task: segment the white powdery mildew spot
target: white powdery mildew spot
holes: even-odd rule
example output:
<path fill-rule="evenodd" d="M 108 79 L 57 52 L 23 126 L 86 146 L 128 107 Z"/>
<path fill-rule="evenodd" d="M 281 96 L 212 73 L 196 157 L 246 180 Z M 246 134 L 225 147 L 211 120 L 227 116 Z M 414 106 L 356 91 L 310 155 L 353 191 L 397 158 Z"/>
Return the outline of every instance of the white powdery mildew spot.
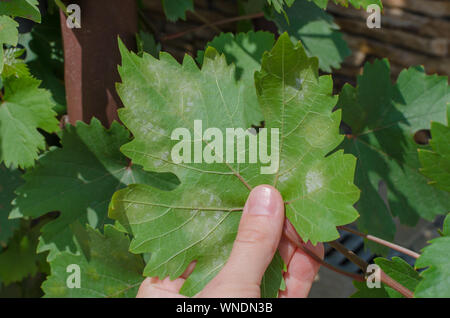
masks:
<path fill-rule="evenodd" d="M 169 152 L 167 151 L 163 153 L 162 153 L 160 158 L 162 159 L 159 160 L 155 160 L 154 165 L 155 167 L 159 167 L 163 165 L 167 160 L 168 162 Z"/>
<path fill-rule="evenodd" d="M 323 178 L 320 172 L 319 172 L 312 170 L 307 173 L 306 178 L 306 185 L 307 193 L 310 193 L 319 189 L 323 187 Z"/>

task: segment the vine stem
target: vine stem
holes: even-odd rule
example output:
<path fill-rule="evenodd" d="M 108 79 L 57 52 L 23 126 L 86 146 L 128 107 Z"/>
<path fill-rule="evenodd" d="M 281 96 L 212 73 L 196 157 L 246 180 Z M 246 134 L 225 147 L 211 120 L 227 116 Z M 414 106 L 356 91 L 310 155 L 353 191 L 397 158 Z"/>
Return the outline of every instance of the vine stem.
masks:
<path fill-rule="evenodd" d="M 385 246 L 402 253 L 406 255 L 410 256 L 416 259 L 421 256 L 420 255 L 420 254 L 406 248 L 390 242 L 369 234 L 365 234 L 354 229 L 343 226 L 339 226 L 338 228 L 345 231 L 359 236 L 367 239 L 374 242 Z"/>
<path fill-rule="evenodd" d="M 331 270 L 340 274 L 351 278 L 355 280 L 363 282 L 365 280 L 364 276 L 342 270 L 326 262 L 312 251 L 306 247 L 300 237 L 295 230 L 291 223 L 286 218 L 283 234 L 285 237 L 314 260 L 323 266 Z"/>
<path fill-rule="evenodd" d="M 256 13 L 229 18 L 217 21 L 212 23 L 206 24 L 180 32 L 162 37 L 161 40 L 162 41 L 174 40 L 175 39 L 183 36 L 190 33 L 203 29 L 207 27 L 214 27 L 220 25 L 239 21 L 244 20 L 249 20 L 264 17 L 264 13 L 263 12 L 260 12 Z"/>
<path fill-rule="evenodd" d="M 336 241 L 327 242 L 328 244 L 344 255 L 348 259 L 355 264 L 366 274 L 368 263 L 360 258 L 354 253 L 338 242 Z M 388 275 L 380 268 L 380 276 L 381 282 L 385 284 L 398 292 L 407 298 L 413 298 L 413 292 L 412 292 L 401 284 L 393 279 Z"/>

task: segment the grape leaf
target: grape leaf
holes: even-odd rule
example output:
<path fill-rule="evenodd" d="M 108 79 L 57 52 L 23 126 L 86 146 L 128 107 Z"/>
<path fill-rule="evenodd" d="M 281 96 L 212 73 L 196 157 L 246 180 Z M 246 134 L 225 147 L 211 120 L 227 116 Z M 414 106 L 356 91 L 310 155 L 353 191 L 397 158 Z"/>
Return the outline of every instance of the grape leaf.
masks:
<path fill-rule="evenodd" d="M 62 44 L 61 28 L 60 24 L 59 11 L 55 14 L 47 14 L 42 18 L 42 23 L 34 26 L 30 35 L 29 44 L 29 50 L 27 50 L 27 57 L 32 56 L 27 61 L 31 74 L 42 81 L 41 87 L 50 90 L 55 104 L 54 110 L 61 115 L 65 113 L 66 107 L 66 99 L 64 83 L 64 56 Z"/>
<path fill-rule="evenodd" d="M 46 297 L 87 297 L 91 298 L 108 297 L 135 297 L 139 287 L 143 280 L 142 271 L 144 267 L 144 263 L 142 257 L 132 254 L 128 252 L 129 240 L 127 236 L 110 225 L 106 225 L 104 229 L 104 235 L 88 226 L 85 231 L 88 246 L 88 250 L 84 253 L 80 251 L 76 254 L 68 252 L 64 252 L 58 255 L 50 262 L 51 268 L 51 274 L 43 284 L 42 287 Z M 72 263 L 80 267 L 80 288 L 69 288 L 67 282 L 70 278 L 71 272 L 67 270 Z"/>
<path fill-rule="evenodd" d="M 0 74 L 3 70 L 4 60 L 4 56 L 3 45 L 5 44 L 15 46 L 17 45 L 18 37 L 18 29 L 17 31 L 18 23 L 7 16 L 0 16 Z"/>
<path fill-rule="evenodd" d="M 38 6 L 38 0 L 15 0 L 11 1 L 1 1 L 0 10 L 0 15 L 9 15 L 15 17 L 21 17 L 29 19 L 39 23 L 41 22 L 41 17 L 40 12 Z"/>
<path fill-rule="evenodd" d="M 242 209 L 251 187 L 261 184 L 273 184 L 279 189 L 287 203 L 287 216 L 305 241 L 310 240 L 314 243 L 338 238 L 337 225 L 350 223 L 358 216 L 352 205 L 358 200 L 359 192 L 352 182 L 356 158 L 339 151 L 326 157 L 343 139 L 339 134 L 340 112 L 331 112 L 338 98 L 332 97 L 332 81 L 330 76 L 318 77 L 318 63 L 316 58 L 308 58 L 300 43 L 294 46 L 287 34 L 282 34 L 270 53 L 264 53 L 261 71 L 255 74 L 257 94 L 265 120 L 265 127 L 281 129 L 280 166 L 274 174 L 260 174 L 261 164 L 225 163 L 175 163 L 169 154 L 176 141 L 170 139 L 171 131 L 178 127 L 185 127 L 191 131 L 194 119 L 202 119 L 206 127 L 214 127 L 223 132 L 228 128 L 247 128 L 243 100 L 240 96 L 244 86 L 236 80 L 235 67 L 227 64 L 225 57 L 210 46 L 205 53 L 201 70 L 188 55 L 181 65 L 170 55 L 163 52 L 158 60 L 146 54 L 141 58 L 130 52 L 121 43 L 122 66 L 118 68 L 123 82 L 117 88 L 125 107 L 118 112 L 121 120 L 133 132 L 134 140 L 121 148 L 122 152 L 145 169 L 160 172 L 174 172 L 182 183 L 175 190 L 166 192 L 141 185 L 133 185 L 115 193 L 110 206 L 109 216 L 117 220 L 134 236 L 129 249 L 134 253 L 152 253 L 143 275 L 175 278 L 183 272 L 191 261 L 197 260 L 196 268 L 180 290 L 184 294 L 193 295 L 216 275 L 227 259 L 235 237 Z M 202 146 L 208 146 L 202 137 Z"/>
<path fill-rule="evenodd" d="M 162 0 L 162 3 L 165 14 L 168 20 L 173 22 L 178 20 L 179 19 L 186 20 L 186 11 L 190 10 L 194 10 L 194 5 L 193 0 Z"/>
<path fill-rule="evenodd" d="M 39 128 L 49 133 L 59 131 L 58 121 L 55 117 L 56 113 L 51 109 L 54 105 L 49 92 L 39 88 L 40 81 L 30 77 L 9 77 L 4 80 L 4 94 L 0 104 L 0 162 L 4 162 L 6 166 L 10 166 L 26 168 L 34 165 L 34 161 L 37 159 L 39 150 L 45 150 L 45 138 L 36 130 Z"/>
<path fill-rule="evenodd" d="M 273 7 L 278 13 L 280 13 L 284 12 L 284 8 L 283 8 L 285 4 L 289 7 L 296 1 L 294 0 L 267 0 L 267 3 Z"/>
<path fill-rule="evenodd" d="M 421 255 L 417 260 L 415 266 L 417 268 L 422 268 L 429 267 L 421 273 L 422 280 L 417 287 L 415 291 L 415 297 L 423 297 L 446 298 L 450 297 L 450 261 L 449 257 L 450 253 L 450 214 L 448 214 L 444 222 L 442 233 L 442 237 L 434 239 L 429 242 L 432 244 L 424 248 Z"/>
<path fill-rule="evenodd" d="M 39 159 L 38 164 L 32 169 L 28 170 L 24 176 L 25 184 L 16 190 L 17 196 L 14 202 L 15 208 L 10 216 L 15 217 L 26 216 L 37 217 L 52 211 L 58 211 L 62 214 L 55 220 L 45 225 L 42 230 L 43 234 L 38 248 L 39 252 L 50 250 L 49 259 L 62 250 L 74 250 L 73 235 L 70 225 L 76 221 L 82 224 L 88 223 L 95 228 L 102 228 L 105 223 L 109 222 L 106 216 L 108 203 L 113 193 L 117 190 L 131 183 L 140 183 L 149 184 L 167 189 L 172 189 L 177 181 L 174 176 L 143 172 L 140 168 L 130 165 L 128 161 L 119 151 L 120 146 L 129 141 L 129 132 L 122 126 L 116 122 L 112 124 L 110 129 L 106 130 L 98 120 L 93 118 L 90 125 L 80 122 L 75 126 L 67 126 L 62 132 L 61 138 L 62 148 L 53 148 Z"/>
<path fill-rule="evenodd" d="M 426 179 L 418 170 L 420 166 L 416 150 L 418 146 L 413 139 L 416 131 L 429 128 L 431 120 L 440 122 L 445 121 L 446 103 L 448 99 L 448 86 L 446 77 L 426 75 L 422 67 L 413 67 L 401 72 L 394 86 L 390 80 L 390 68 L 387 60 L 376 60 L 373 64 L 367 63 L 364 67 L 363 75 L 358 76 L 356 89 L 347 83 L 340 94 L 338 105 L 343 111 L 343 120 L 352 129 L 342 146 L 346 153 L 351 153 L 358 157 L 358 161 L 354 183 L 363 190 L 357 208 L 361 216 L 357 224 L 361 230 L 388 240 L 393 240 L 395 229 L 391 214 L 399 217 L 402 224 L 415 225 L 420 216 L 431 221 L 436 216 L 450 209 L 450 198 L 449 194 L 428 185 Z M 379 193 L 379 190 L 385 184 L 387 188 L 387 203 Z M 384 250 L 372 243 L 371 248 L 374 252 L 384 253 Z"/>
<path fill-rule="evenodd" d="M 286 265 L 285 265 L 283 260 L 277 251 L 272 261 L 269 265 L 261 281 L 260 288 L 261 298 L 277 298 L 280 290 L 284 291 L 286 288 L 285 281 L 283 277 L 283 271 L 287 271 Z M 280 272 L 280 268 L 284 270 Z"/>
<path fill-rule="evenodd" d="M 236 67 L 235 75 L 237 80 L 241 80 L 244 86 L 245 93 L 243 93 L 244 103 L 244 111 L 247 125 L 252 125 L 259 126 L 264 119 L 257 101 L 256 90 L 253 78 L 255 71 L 260 69 L 263 53 L 271 49 L 275 41 L 273 33 L 259 31 L 257 32 L 251 31 L 247 33 L 240 33 L 235 35 L 231 33 L 223 33 L 216 37 L 210 42 L 207 43 L 206 47 L 210 46 L 215 48 L 220 53 L 224 53 L 228 63 L 234 63 Z M 203 59 L 204 51 L 199 51 L 197 60 L 201 66 Z"/>
<path fill-rule="evenodd" d="M 17 78 L 22 77 L 30 77 L 31 75 L 27 65 L 20 57 L 24 54 L 25 50 L 17 48 L 9 48 L 4 51 L 4 66 L 2 74 L 1 73 L 2 78 L 6 78 L 12 76 Z"/>
<path fill-rule="evenodd" d="M 289 19 L 286 19 L 284 14 L 275 14 L 272 19 L 276 24 L 280 33 L 288 32 L 294 42 L 301 40 L 309 56 L 318 56 L 320 69 L 326 72 L 331 72 L 333 68 L 338 69 L 343 61 L 351 52 L 339 31 L 339 27 L 335 24 L 332 17 L 314 4 L 306 1 L 296 1 L 291 7 L 286 9 L 285 13 Z"/>
<path fill-rule="evenodd" d="M 445 191 L 450 192 L 450 129 L 448 125 L 446 126 L 438 122 L 431 122 L 431 133 L 432 139 L 430 140 L 430 144 L 433 150 L 423 149 L 419 149 L 419 159 L 422 167 L 420 170 L 429 180 L 430 178 L 429 184 L 431 184 L 437 188 Z M 450 106 L 447 111 L 447 123 L 450 123 Z"/>
<path fill-rule="evenodd" d="M 380 257 L 373 260 L 386 274 L 409 290 L 414 291 L 421 280 L 420 274 L 413 269 L 406 261 L 398 257 L 394 257 L 390 260 Z M 369 288 L 365 282 L 354 281 L 354 284 L 358 291 L 350 297 L 355 298 L 398 298 L 403 297 L 400 293 L 389 287 L 383 283 L 381 283 L 381 288 Z"/>
<path fill-rule="evenodd" d="M 149 53 L 150 54 L 156 57 L 158 56 L 161 49 L 161 44 L 156 42 L 154 37 L 152 34 L 142 31 L 141 31 L 137 34 L 136 35 L 136 39 L 138 51 L 138 55 L 142 56 L 143 52 Z"/>
<path fill-rule="evenodd" d="M 348 7 L 349 2 L 354 8 L 358 9 L 362 8 L 367 9 L 368 5 L 375 4 L 382 8 L 382 1 L 380 0 L 332 0 L 334 1 L 334 3 L 347 7 Z M 310 0 L 308 1 L 313 1 L 316 5 L 325 10 L 328 4 L 329 0 Z"/>
<path fill-rule="evenodd" d="M 13 232 L 18 226 L 18 220 L 9 220 L 8 217 L 9 214 L 12 209 L 11 203 L 14 198 L 14 191 L 17 187 L 23 183 L 20 177 L 21 173 L 16 169 L 10 169 L 6 168 L 3 164 L 0 164 L 0 245 L 6 245 L 8 239 L 12 236 Z"/>
<path fill-rule="evenodd" d="M 7 248 L 0 253 L 0 280 L 4 285 L 8 285 L 14 282 L 18 282 L 26 277 L 35 275 L 39 269 L 39 263 L 45 259 L 45 255 L 36 255 L 36 248 L 41 226 L 43 222 L 39 223 L 35 226 L 31 227 L 29 221 L 24 221 L 19 229 L 16 230 L 7 247 Z"/>

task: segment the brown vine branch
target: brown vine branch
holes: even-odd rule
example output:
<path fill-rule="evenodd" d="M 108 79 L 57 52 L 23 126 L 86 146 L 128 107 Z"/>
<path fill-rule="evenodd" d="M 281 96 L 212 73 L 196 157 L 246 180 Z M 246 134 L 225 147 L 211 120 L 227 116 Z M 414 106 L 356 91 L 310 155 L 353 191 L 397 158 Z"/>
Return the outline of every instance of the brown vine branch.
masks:
<path fill-rule="evenodd" d="M 239 21 L 244 20 L 249 20 L 264 17 L 264 13 L 262 12 L 258 12 L 260 13 L 256 13 L 245 15 L 239 16 L 231 18 L 224 19 L 213 23 L 203 25 L 180 32 L 162 37 L 161 39 L 162 43 L 164 41 L 172 40 L 183 36 L 190 33 L 203 29 L 207 27 L 212 27 L 220 25 Z"/>
<path fill-rule="evenodd" d="M 419 254 L 406 248 L 390 242 L 369 234 L 365 234 L 358 231 L 354 229 L 343 226 L 339 226 L 338 228 L 350 233 L 354 234 L 367 239 L 376 243 L 380 244 L 407 255 L 417 259 L 421 255 Z"/>
<path fill-rule="evenodd" d="M 348 259 L 355 264 L 364 272 L 366 272 L 367 267 L 369 264 L 355 254 L 354 252 L 349 250 L 343 245 L 337 241 L 332 241 L 327 243 L 329 244 L 329 245 L 342 254 Z"/>
<path fill-rule="evenodd" d="M 340 252 L 361 269 L 365 274 L 367 270 L 368 263 L 366 262 L 344 246 L 336 241 L 328 242 L 328 244 Z M 380 268 L 380 276 L 381 282 L 385 284 L 398 292 L 407 298 L 413 298 L 413 292 L 412 292 L 401 284 L 393 279 L 388 275 Z"/>
<path fill-rule="evenodd" d="M 189 12 L 191 13 L 200 20 L 204 23 L 205 23 L 207 27 L 209 27 L 217 32 L 222 32 L 222 30 L 216 25 L 215 25 L 212 23 L 207 19 L 194 10 L 194 11 Z"/>
<path fill-rule="evenodd" d="M 355 280 L 363 282 L 365 280 L 364 276 L 342 270 L 326 262 L 312 251 L 305 246 L 304 245 L 301 239 L 292 226 L 288 220 L 286 220 L 286 225 L 283 234 L 290 241 L 318 263 L 327 268 L 342 275 L 349 277 Z M 289 230 L 289 228 L 292 229 L 293 230 Z"/>

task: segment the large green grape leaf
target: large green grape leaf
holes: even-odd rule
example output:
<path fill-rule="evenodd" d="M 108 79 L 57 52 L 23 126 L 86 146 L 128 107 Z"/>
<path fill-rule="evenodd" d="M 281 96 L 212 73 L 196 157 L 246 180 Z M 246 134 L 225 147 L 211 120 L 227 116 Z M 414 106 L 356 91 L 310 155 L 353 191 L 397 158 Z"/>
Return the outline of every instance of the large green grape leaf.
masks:
<path fill-rule="evenodd" d="M 375 264 L 379 266 L 387 275 L 411 291 L 413 292 L 421 280 L 418 272 L 406 262 L 402 259 L 398 257 L 394 257 L 390 260 L 381 257 L 374 260 Z M 398 298 L 403 297 L 400 293 L 382 283 L 380 288 L 369 288 L 365 282 L 354 281 L 354 286 L 358 289 L 356 293 L 350 296 L 354 298 Z"/>
<path fill-rule="evenodd" d="M 242 81 L 245 90 L 243 94 L 244 104 L 244 111 L 247 125 L 252 125 L 259 126 L 264 119 L 257 101 L 256 90 L 253 78 L 255 71 L 260 69 L 263 53 L 271 49 L 275 41 L 273 33 L 260 31 L 256 32 L 251 31 L 247 33 L 240 33 L 235 35 L 231 33 L 223 33 L 213 39 L 211 42 L 207 43 L 206 47 L 211 46 L 215 48 L 220 53 L 224 53 L 228 64 L 234 63 L 236 67 L 235 75 L 237 79 Z M 197 59 L 201 65 L 203 60 L 204 51 L 199 51 Z"/>
<path fill-rule="evenodd" d="M 284 14 L 275 14 L 272 19 L 277 25 L 280 33 L 288 32 L 294 42 L 301 40 L 309 56 L 318 56 L 320 69 L 326 72 L 331 72 L 333 68 L 340 68 L 342 62 L 351 52 L 339 31 L 339 27 L 334 23 L 333 18 L 324 11 L 311 2 L 303 1 L 296 1 L 291 7 L 286 9 Z M 286 13 L 288 19 L 284 18 Z"/>
<path fill-rule="evenodd" d="M 449 126 L 450 120 L 450 107 L 448 107 L 447 114 L 447 126 L 444 125 L 438 122 L 431 122 L 431 137 L 430 144 L 433 150 L 423 149 L 419 149 L 419 159 L 422 167 L 420 170 L 429 180 L 430 178 L 429 184 L 431 184 L 439 189 L 450 192 L 450 130 Z"/>
<path fill-rule="evenodd" d="M 21 173 L 16 169 L 10 169 L 6 168 L 3 164 L 0 164 L 0 245 L 6 245 L 7 241 L 12 235 L 14 230 L 18 225 L 18 221 L 8 219 L 9 214 L 12 209 L 11 203 L 15 196 L 14 192 L 17 187 L 23 183 L 20 177 Z"/>
<path fill-rule="evenodd" d="M 4 59 L 3 45 L 5 44 L 15 46 L 17 45 L 18 37 L 18 32 L 17 28 L 19 24 L 8 16 L 0 16 L 0 73 L 3 71 Z"/>
<path fill-rule="evenodd" d="M 9 15 L 15 17 L 21 17 L 29 19 L 39 23 L 41 22 L 41 17 L 40 12 L 38 6 L 38 0 L 14 0 L 10 1 L 0 1 L 0 15 Z"/>
<path fill-rule="evenodd" d="M 270 53 L 266 52 L 263 57 L 261 71 L 255 74 L 258 99 L 265 119 L 265 127 L 280 131 L 280 147 L 274 148 L 273 153 L 279 153 L 281 165 L 270 174 L 260 174 L 261 163 L 221 163 L 220 157 L 216 163 L 176 163 L 170 155 L 172 147 L 178 142 L 169 137 L 175 128 L 184 127 L 192 131 L 194 120 L 202 120 L 204 128 L 214 127 L 225 134 L 226 128 L 247 128 L 242 95 L 244 85 L 236 80 L 235 66 L 227 64 L 225 57 L 211 47 L 206 50 L 201 70 L 188 55 L 180 66 L 169 54 L 161 53 L 159 61 L 146 53 L 141 59 L 121 45 L 122 66 L 118 68 L 123 82 L 117 88 L 125 107 L 119 111 L 120 118 L 133 134 L 134 140 L 120 148 L 133 162 L 153 171 L 176 173 L 182 184 L 173 191 L 167 192 L 141 185 L 133 185 L 116 193 L 111 203 L 109 215 L 120 222 L 134 237 L 129 248 L 134 253 L 153 253 L 144 271 L 144 275 L 175 278 L 181 274 L 192 260 L 198 261 L 195 269 L 180 291 L 191 296 L 199 291 L 220 269 L 227 259 L 236 234 L 241 212 L 251 187 L 261 184 L 272 184 L 280 190 L 286 203 L 286 214 L 304 240 L 310 240 L 314 243 L 335 239 L 339 236 L 335 226 L 355 221 L 357 214 L 353 207 L 360 193 L 352 183 L 355 164 L 355 158 L 340 151 L 326 157 L 344 138 L 339 135 L 340 111 L 331 112 L 338 98 L 332 96 L 332 81 L 330 76 L 318 77 L 318 63 L 316 58 L 308 58 L 301 44 L 294 45 L 287 34 L 282 34 Z M 207 151 L 211 146 L 196 132 L 195 137 Z"/>
<path fill-rule="evenodd" d="M 8 285 L 14 282 L 18 282 L 27 277 L 35 275 L 39 270 L 42 270 L 41 265 L 45 260 L 45 254 L 37 255 L 36 250 L 41 227 L 44 222 L 40 222 L 36 225 L 32 225 L 31 221 L 23 221 L 19 229 L 17 229 L 7 246 L 7 248 L 0 253 L 0 282 L 6 285 Z"/>
<path fill-rule="evenodd" d="M 0 162 L 4 162 L 6 166 L 10 166 L 26 168 L 33 166 L 38 156 L 39 150 L 44 150 L 46 145 L 44 137 L 39 133 L 38 128 L 50 133 L 55 132 L 59 130 L 58 120 L 55 118 L 56 114 L 52 109 L 54 105 L 51 99 L 50 93 L 44 89 L 39 89 L 40 81 L 30 77 L 23 77 L 17 78 L 12 76 L 4 79 L 4 95 L 0 101 Z"/>
<path fill-rule="evenodd" d="M 446 298 L 450 297 L 450 226 L 450 214 L 448 214 L 444 222 L 442 233 L 442 237 L 434 239 L 430 242 L 431 244 L 423 249 L 421 255 L 417 260 L 415 266 L 417 268 L 422 268 L 429 267 L 421 273 L 422 280 L 415 290 L 415 297 L 432 297 L 437 298 L 446 297 Z"/>
<path fill-rule="evenodd" d="M 363 190 L 357 208 L 361 216 L 358 225 L 361 230 L 388 240 L 393 240 L 395 231 L 392 216 L 398 216 L 403 224 L 415 225 L 420 216 L 431 221 L 436 215 L 447 212 L 450 207 L 450 195 L 427 184 L 427 180 L 419 171 L 420 166 L 416 150 L 418 146 L 414 140 L 414 135 L 418 130 L 430 128 L 430 120 L 446 122 L 445 110 L 448 99 L 448 86 L 446 77 L 426 75 L 421 67 L 413 67 L 401 72 L 395 85 L 391 84 L 389 63 L 385 60 L 376 60 L 373 64 L 367 63 L 362 76 L 358 76 L 356 89 L 347 83 L 343 88 L 339 98 L 338 106 L 343 109 L 343 121 L 351 127 L 351 131 L 342 146 L 346 153 L 351 153 L 358 157 L 358 161 L 355 178 L 356 185 Z M 384 185 L 387 189 L 387 198 L 382 197 L 379 191 Z M 384 252 L 374 244 L 370 247 L 375 251 Z"/>
<path fill-rule="evenodd" d="M 354 7 L 359 10 L 362 6 L 362 8 L 367 9 L 368 5 L 375 4 L 382 8 L 382 0 L 332 0 L 335 2 L 334 3 L 347 7 L 349 3 Z M 313 1 L 318 6 L 323 9 L 326 9 L 329 0 L 310 0 L 308 1 Z"/>
<path fill-rule="evenodd" d="M 62 148 L 53 148 L 42 156 L 35 167 L 24 174 L 25 184 L 16 190 L 17 196 L 14 202 L 15 207 L 11 216 L 15 217 L 26 216 L 37 217 L 52 211 L 57 211 L 61 213 L 57 219 L 45 225 L 39 246 L 39 251 L 51 250 L 50 258 L 62 250 L 74 250 L 73 235 L 70 225 L 76 222 L 83 224 L 87 223 L 96 228 L 102 228 L 105 223 L 110 222 L 107 218 L 107 207 L 113 193 L 131 183 L 138 183 L 149 184 L 167 189 L 171 189 L 177 185 L 175 176 L 144 172 L 138 167 L 130 165 L 129 161 L 119 151 L 120 146 L 129 141 L 129 132 L 122 126 L 116 122 L 112 124 L 110 129 L 106 130 L 98 120 L 93 118 L 90 125 L 80 122 L 75 126 L 68 125 L 62 132 L 61 137 Z"/>
<path fill-rule="evenodd" d="M 142 273 L 144 267 L 144 263 L 142 257 L 128 252 L 129 242 L 127 235 L 122 233 L 110 225 L 106 225 L 104 229 L 104 235 L 88 226 L 85 233 L 87 250 L 75 253 L 71 253 L 66 251 L 58 255 L 50 262 L 51 270 L 51 274 L 43 284 L 42 287 L 46 297 L 74 297 L 78 298 L 82 297 L 97 298 L 102 297 L 106 298 L 115 297 L 135 297 L 138 289 L 143 280 Z M 70 276 L 73 272 L 67 270 L 72 263 L 78 265 L 80 270 L 80 288 L 69 288 L 67 284 L 67 279 L 71 280 Z"/>
<path fill-rule="evenodd" d="M 162 3 L 164 11 L 166 16 L 169 21 L 175 21 L 179 19 L 186 20 L 186 11 L 190 10 L 194 10 L 194 5 L 193 0 L 162 0 Z"/>

